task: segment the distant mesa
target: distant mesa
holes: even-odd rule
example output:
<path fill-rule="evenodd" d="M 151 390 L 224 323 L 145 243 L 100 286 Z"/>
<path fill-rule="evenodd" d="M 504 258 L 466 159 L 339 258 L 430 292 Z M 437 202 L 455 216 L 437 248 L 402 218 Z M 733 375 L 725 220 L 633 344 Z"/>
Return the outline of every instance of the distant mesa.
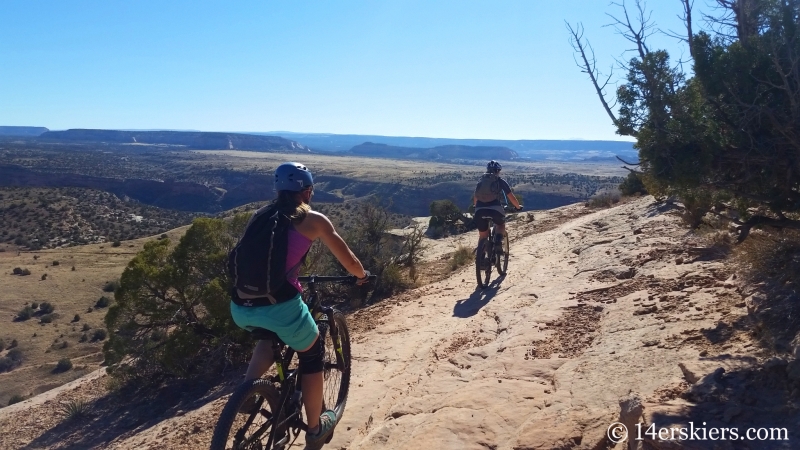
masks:
<path fill-rule="evenodd" d="M 13 126 L 0 126 L 0 136 L 9 136 L 30 137 L 34 137 L 39 136 L 44 133 L 50 131 L 44 127 Z"/>
<path fill-rule="evenodd" d="M 213 132 L 152 131 L 130 131 L 86 129 L 71 129 L 63 131 L 48 131 L 40 135 L 40 139 L 64 142 L 101 142 L 119 144 L 160 145 L 179 146 L 187 149 L 202 150 L 217 150 L 221 149 L 259 151 L 275 151 L 310 152 L 309 148 L 297 142 L 277 136 L 253 135 L 233 133 Z"/>
<path fill-rule="evenodd" d="M 445 159 L 487 159 L 510 160 L 520 157 L 517 152 L 506 147 L 498 146 L 443 145 L 430 148 L 404 147 L 368 142 L 350 148 L 349 153 L 361 156 L 367 156 L 410 159 L 436 160 Z"/>

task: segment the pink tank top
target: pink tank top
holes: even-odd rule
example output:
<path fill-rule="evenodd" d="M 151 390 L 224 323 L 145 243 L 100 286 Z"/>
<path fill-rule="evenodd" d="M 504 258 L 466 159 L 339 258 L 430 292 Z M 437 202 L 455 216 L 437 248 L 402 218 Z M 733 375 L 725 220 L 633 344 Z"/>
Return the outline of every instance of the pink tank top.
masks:
<path fill-rule="evenodd" d="M 291 227 L 288 232 L 288 249 L 286 262 L 287 272 L 287 279 L 299 292 L 303 291 L 302 287 L 297 278 L 302 263 L 302 259 L 312 244 L 313 242 Z"/>

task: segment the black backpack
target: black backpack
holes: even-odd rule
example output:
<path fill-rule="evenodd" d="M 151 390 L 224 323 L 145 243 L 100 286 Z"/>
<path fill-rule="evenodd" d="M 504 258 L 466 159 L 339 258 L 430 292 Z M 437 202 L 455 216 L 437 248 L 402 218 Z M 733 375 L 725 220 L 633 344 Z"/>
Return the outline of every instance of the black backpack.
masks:
<path fill-rule="evenodd" d="M 242 237 L 229 254 L 228 269 L 233 285 L 233 302 L 242 306 L 259 306 L 273 304 L 290 299 L 297 295 L 297 290 L 286 279 L 286 259 L 288 251 L 288 235 L 291 219 L 272 205 L 267 205 L 256 212 L 249 222 Z M 240 298 L 239 294 L 244 294 L 245 298 Z"/>

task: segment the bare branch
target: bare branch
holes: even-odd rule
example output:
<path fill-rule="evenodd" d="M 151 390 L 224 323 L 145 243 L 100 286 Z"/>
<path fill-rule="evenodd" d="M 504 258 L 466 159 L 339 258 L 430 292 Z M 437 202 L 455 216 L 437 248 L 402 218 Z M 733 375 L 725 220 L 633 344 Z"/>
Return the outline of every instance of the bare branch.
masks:
<path fill-rule="evenodd" d="M 571 35 L 570 42 L 575 52 L 581 55 L 581 61 L 576 63 L 584 73 L 588 74 L 599 98 L 606 112 L 611 119 L 613 124 L 617 127 L 618 121 L 605 97 L 604 89 L 608 84 L 611 78 L 611 74 L 601 87 L 598 81 L 600 74 L 596 68 L 596 58 L 593 50 L 588 42 L 584 43 L 583 36 L 583 26 L 579 22 L 574 29 L 569 23 L 565 22 L 567 28 Z M 587 54 L 587 48 L 591 54 L 591 58 Z"/>
<path fill-rule="evenodd" d="M 617 159 L 627 165 L 636 166 L 640 165 L 642 163 L 631 163 L 624 160 L 620 157 L 616 155 L 615 154 L 616 159 Z"/>

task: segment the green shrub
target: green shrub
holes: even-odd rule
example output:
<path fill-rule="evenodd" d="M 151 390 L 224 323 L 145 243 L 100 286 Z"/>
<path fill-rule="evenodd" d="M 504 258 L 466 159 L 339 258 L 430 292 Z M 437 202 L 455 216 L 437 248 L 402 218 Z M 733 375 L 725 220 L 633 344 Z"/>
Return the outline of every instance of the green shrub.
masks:
<path fill-rule="evenodd" d="M 83 326 L 82 331 L 87 331 L 91 329 L 90 325 L 88 323 L 84 323 Z"/>
<path fill-rule="evenodd" d="M 96 308 L 101 308 L 108 307 L 110 303 L 110 299 L 109 298 L 105 296 L 101 296 L 97 301 L 95 305 Z"/>
<path fill-rule="evenodd" d="M 9 358 L 13 361 L 17 362 L 21 362 L 23 358 L 22 351 L 18 348 L 14 348 L 8 351 L 7 356 Z"/>
<path fill-rule="evenodd" d="M 48 314 L 45 314 L 40 317 L 40 323 L 44 324 L 51 323 L 56 317 L 56 315 L 52 313 Z"/>
<path fill-rule="evenodd" d="M 75 314 L 74 318 L 73 318 L 72 322 L 76 322 L 80 321 L 80 316 L 79 314 Z"/>
<path fill-rule="evenodd" d="M 18 321 L 24 321 L 30 319 L 34 313 L 34 309 L 29 306 L 25 306 L 23 309 L 18 312 L 16 317 L 15 320 Z"/>
<path fill-rule="evenodd" d="M 63 358 L 58 361 L 58 362 L 53 372 L 56 373 L 60 373 L 65 372 L 69 370 L 73 367 L 73 364 L 69 358 Z"/>
<path fill-rule="evenodd" d="M 87 333 L 83 333 L 80 338 L 79 341 L 81 343 L 87 342 L 89 338 L 88 337 Z"/>
<path fill-rule="evenodd" d="M 17 339 L 13 339 L 11 343 L 8 348 L 10 349 L 15 348 L 18 346 L 18 342 Z"/>
<path fill-rule="evenodd" d="M 633 172 L 629 172 L 628 176 L 623 181 L 619 186 L 619 189 L 622 194 L 626 196 L 631 196 L 636 194 L 647 195 L 647 190 L 639 175 Z"/>
<path fill-rule="evenodd" d="M 52 262 L 52 266 L 59 266 L 60 264 L 61 263 L 57 260 L 55 260 Z"/>
<path fill-rule="evenodd" d="M 183 377 L 194 377 L 217 371 L 230 364 L 244 362 L 251 351 L 250 337 L 233 323 L 229 311 L 229 283 L 227 271 L 227 255 L 240 236 L 234 225 L 247 222 L 237 219 L 238 215 L 229 221 L 206 218 L 197 219 L 174 246 L 169 239 L 149 241 L 131 261 L 123 272 L 114 300 L 105 317 L 106 327 L 110 330 L 103 351 L 110 375 L 121 379 L 138 378 L 149 378 L 157 374 L 167 374 Z M 154 342 L 149 336 L 160 329 L 165 337 L 161 342 Z M 106 337 L 106 330 L 96 330 L 91 336 L 93 340 Z M 147 286 L 156 287 L 161 296 L 150 296 Z"/>
<path fill-rule="evenodd" d="M 41 280 L 43 281 L 47 279 L 47 275 L 45 272 L 43 275 L 42 273 Z"/>
<path fill-rule="evenodd" d="M 117 240 L 112 243 L 112 247 L 120 247 L 121 245 L 121 241 Z"/>
<path fill-rule="evenodd" d="M 11 358 L 7 357 L 0 357 L 0 373 L 9 371 L 13 369 L 16 365 L 14 361 Z"/>
<path fill-rule="evenodd" d="M 412 284 L 405 275 L 399 266 L 395 264 L 390 264 L 384 269 L 379 282 L 376 286 L 375 290 L 382 296 L 389 296 L 409 288 Z"/>
<path fill-rule="evenodd" d="M 15 275 L 22 275 L 22 268 L 18 267 L 15 267 L 12 272 Z"/>
<path fill-rule="evenodd" d="M 107 282 L 102 289 L 105 292 L 115 292 L 119 287 L 119 282 L 117 281 L 110 281 L 112 282 Z"/>
<path fill-rule="evenodd" d="M 607 192 L 605 193 L 597 194 L 591 198 L 586 202 L 586 206 L 590 208 L 608 208 L 619 202 L 620 198 L 620 194 Z"/>
<path fill-rule="evenodd" d="M 48 302 L 42 302 L 39 306 L 39 310 L 43 313 L 45 314 L 49 314 L 53 312 L 55 308 L 53 307 L 55 306 Z"/>
<path fill-rule="evenodd" d="M 39 303 L 37 302 L 32 302 L 31 306 L 34 310 L 39 308 Z"/>
<path fill-rule="evenodd" d="M 105 329 L 97 329 L 93 332 L 92 337 L 92 341 L 101 341 L 106 339 L 107 335 L 107 333 Z"/>
<path fill-rule="evenodd" d="M 23 401 L 25 400 L 25 397 L 21 395 L 17 394 L 15 394 L 10 398 L 7 405 L 9 406 Z"/>
<path fill-rule="evenodd" d="M 449 264 L 449 269 L 452 271 L 456 270 L 461 267 L 474 261 L 474 251 L 472 248 L 461 245 L 455 251 L 451 256 Z"/>
<path fill-rule="evenodd" d="M 28 269 L 26 268 L 21 270 L 20 276 L 26 276 L 31 275 L 31 271 Z"/>

